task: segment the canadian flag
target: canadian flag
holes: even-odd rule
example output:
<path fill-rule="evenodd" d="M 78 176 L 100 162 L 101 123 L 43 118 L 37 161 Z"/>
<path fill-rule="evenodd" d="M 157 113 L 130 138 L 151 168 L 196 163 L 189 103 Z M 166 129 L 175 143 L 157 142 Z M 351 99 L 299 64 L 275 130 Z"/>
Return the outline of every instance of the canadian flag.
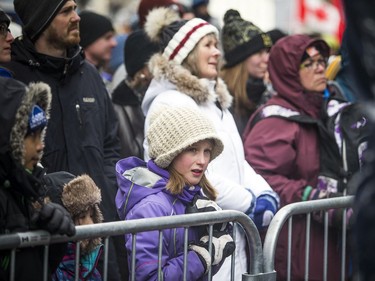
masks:
<path fill-rule="evenodd" d="M 333 0 L 329 2 L 322 0 L 297 0 L 297 17 L 299 25 L 299 31 L 308 32 L 318 32 L 324 34 L 330 34 L 336 36 L 341 43 L 342 34 L 344 27 L 344 22 L 341 1 L 339 0 Z"/>

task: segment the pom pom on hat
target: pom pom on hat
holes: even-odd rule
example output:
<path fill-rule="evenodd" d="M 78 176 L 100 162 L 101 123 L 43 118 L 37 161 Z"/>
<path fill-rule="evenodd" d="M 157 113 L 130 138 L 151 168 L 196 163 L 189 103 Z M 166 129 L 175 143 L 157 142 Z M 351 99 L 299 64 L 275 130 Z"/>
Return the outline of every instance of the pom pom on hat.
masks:
<path fill-rule="evenodd" d="M 182 4 L 178 3 L 177 3 L 173 0 L 141 0 L 139 4 L 138 9 L 139 26 L 143 29 L 146 19 L 146 18 L 149 12 L 154 9 L 160 7 L 169 7 L 176 10 L 181 14 L 182 14 L 183 10 Z"/>
<path fill-rule="evenodd" d="M 181 20 L 178 14 L 174 10 L 167 8 L 158 8 L 151 11 L 146 18 L 145 31 L 152 41 L 159 43 L 163 56 L 169 60 L 181 64 L 202 38 L 208 34 L 213 33 L 219 36 L 217 28 L 202 19 L 196 18 L 187 21 L 185 20 Z"/>
<path fill-rule="evenodd" d="M 81 37 L 80 45 L 84 48 L 88 46 L 94 42 L 102 36 L 111 31 L 114 32 L 114 28 L 111 21 L 106 17 L 102 15 L 89 11 L 82 11 L 79 15 L 81 19 L 80 22 L 80 39 Z"/>
<path fill-rule="evenodd" d="M 68 0 L 14 0 L 14 7 L 17 14 L 21 20 L 23 24 L 23 32 L 33 41 L 37 40 L 40 35 L 49 25 L 53 20 L 60 10 L 65 4 Z"/>
<path fill-rule="evenodd" d="M 270 36 L 262 31 L 262 30 L 251 22 L 242 19 L 238 11 L 230 9 L 224 14 L 224 24 L 222 30 L 222 41 L 224 53 L 224 57 L 226 62 L 225 67 L 231 67 L 243 61 L 253 54 L 261 50 L 272 46 L 272 40 Z"/>
<path fill-rule="evenodd" d="M 208 139 L 213 140 L 213 147 L 210 161 L 214 159 L 223 151 L 223 143 L 217 134 L 213 124 L 202 112 L 197 109 L 189 107 L 170 107 L 164 106 L 155 111 L 150 117 L 150 125 L 146 135 L 149 148 L 149 155 L 159 167 L 164 168 L 168 167 L 175 157 L 187 148 L 197 142 Z"/>

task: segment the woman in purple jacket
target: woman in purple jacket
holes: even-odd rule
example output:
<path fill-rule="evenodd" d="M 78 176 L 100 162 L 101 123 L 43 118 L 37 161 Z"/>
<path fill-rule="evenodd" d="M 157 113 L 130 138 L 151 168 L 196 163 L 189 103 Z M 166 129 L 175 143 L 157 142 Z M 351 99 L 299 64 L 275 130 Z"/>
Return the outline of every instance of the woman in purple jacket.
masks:
<path fill-rule="evenodd" d="M 116 166 L 117 177 L 119 188 L 116 198 L 116 204 L 120 218 L 125 220 L 177 215 L 188 213 L 187 208 L 195 208 L 202 210 L 197 204 L 198 200 L 206 206 L 212 206 L 217 210 L 221 209 L 214 203 L 217 193 L 205 177 L 205 171 L 209 162 L 219 155 L 223 149 L 223 144 L 217 135 L 213 125 L 201 112 L 196 109 L 185 107 L 166 107 L 151 116 L 150 126 L 147 132 L 147 140 L 149 144 L 149 154 L 151 158 L 147 163 L 135 157 L 130 157 L 119 161 Z M 208 243 L 203 241 L 207 234 L 200 235 L 197 228 L 189 228 L 189 245 L 187 259 L 187 280 L 204 280 L 208 271 L 212 265 L 212 272 L 216 273 L 226 257 L 232 254 L 235 248 L 233 240 L 227 231 L 214 233 L 213 240 L 218 239 L 220 243 L 212 244 L 215 255 L 210 256 L 208 250 Z M 135 280 L 158 280 L 158 252 L 159 236 L 158 231 L 138 233 L 136 237 L 135 272 Z M 182 280 L 184 256 L 184 228 L 163 230 L 162 265 L 163 280 Z M 125 236 L 129 267 L 131 270 L 132 238 L 130 234 Z M 202 193 L 208 197 L 203 197 Z"/>

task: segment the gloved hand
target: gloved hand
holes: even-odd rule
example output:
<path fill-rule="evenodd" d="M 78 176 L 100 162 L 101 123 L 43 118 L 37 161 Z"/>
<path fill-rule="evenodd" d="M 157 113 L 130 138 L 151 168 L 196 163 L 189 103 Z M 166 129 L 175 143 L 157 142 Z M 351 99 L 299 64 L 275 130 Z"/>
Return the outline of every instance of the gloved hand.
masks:
<path fill-rule="evenodd" d="M 203 212 L 218 211 L 223 210 L 217 204 L 217 203 L 211 200 L 204 196 L 197 194 L 194 198 L 191 204 L 188 205 L 185 210 L 185 213 L 188 214 Z M 226 230 L 227 227 L 227 223 L 219 223 L 213 225 L 214 230 L 218 231 L 222 231 Z"/>
<path fill-rule="evenodd" d="M 256 201 L 255 208 L 252 217 L 251 217 L 253 220 L 258 229 L 263 229 L 269 225 L 272 219 L 277 211 L 278 207 L 278 205 L 275 199 L 275 198 L 270 195 L 266 194 L 263 194 L 258 197 Z"/>
<path fill-rule="evenodd" d="M 341 197 L 344 196 L 342 192 L 332 192 L 325 190 L 315 188 L 305 187 L 311 189 L 310 193 L 307 199 L 310 200 Z M 334 227 L 341 229 L 342 227 L 344 209 L 327 209 L 328 215 L 328 225 Z M 324 211 L 317 211 L 312 213 L 312 218 L 318 222 L 324 223 Z M 353 211 L 350 207 L 346 213 L 346 218 L 345 216 L 347 228 L 350 228 Z"/>
<path fill-rule="evenodd" d="M 73 236 L 76 232 L 75 225 L 68 211 L 64 207 L 60 205 L 55 203 L 50 202 L 43 205 L 41 209 L 35 213 L 32 219 L 39 227 L 48 231 L 52 234 L 65 234 L 69 236 Z"/>
<path fill-rule="evenodd" d="M 235 244 L 232 237 L 228 232 L 224 231 L 214 231 L 212 239 L 212 252 L 210 256 L 209 251 L 209 236 L 207 235 L 203 236 L 200 240 L 198 244 L 190 244 L 188 249 L 195 251 L 201 260 L 205 268 L 205 273 L 207 273 L 209 269 L 212 265 L 216 265 L 223 261 L 227 257 L 233 253 L 235 249 Z"/>
<path fill-rule="evenodd" d="M 309 200 L 315 200 L 319 199 L 330 198 L 332 194 L 332 193 L 326 190 L 315 188 L 313 188 L 310 193 L 308 197 L 306 198 Z"/>

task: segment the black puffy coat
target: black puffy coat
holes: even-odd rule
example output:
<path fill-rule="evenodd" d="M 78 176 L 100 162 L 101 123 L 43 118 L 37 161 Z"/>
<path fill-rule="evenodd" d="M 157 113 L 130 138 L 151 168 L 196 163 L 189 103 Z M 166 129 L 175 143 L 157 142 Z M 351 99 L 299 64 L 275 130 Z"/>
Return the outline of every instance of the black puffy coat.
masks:
<path fill-rule="evenodd" d="M 48 117 L 48 110 L 51 97 L 48 88 L 38 85 L 34 85 L 27 88 L 23 83 L 10 78 L 4 78 L 0 77 L 0 125 L 0 235 L 5 234 L 35 230 L 38 227 L 33 223 L 32 216 L 35 210 L 32 204 L 36 201 L 41 200 L 44 194 L 44 190 L 42 180 L 44 170 L 38 166 L 30 173 L 25 170 L 23 166 L 23 158 L 24 150 L 23 143 L 27 130 L 27 125 L 29 117 L 29 113 L 33 105 L 37 104 L 42 107 Z M 15 280 L 30 280 L 34 281 L 42 280 L 43 276 L 43 247 L 30 247 L 16 250 L 16 261 Z M 7 250 L 0 250 L 0 281 L 9 280 L 9 264 L 10 252 Z M 54 268 L 58 265 L 58 261 L 62 256 L 65 246 L 64 244 L 58 244 L 50 248 L 51 257 L 49 261 L 50 268 Z"/>

